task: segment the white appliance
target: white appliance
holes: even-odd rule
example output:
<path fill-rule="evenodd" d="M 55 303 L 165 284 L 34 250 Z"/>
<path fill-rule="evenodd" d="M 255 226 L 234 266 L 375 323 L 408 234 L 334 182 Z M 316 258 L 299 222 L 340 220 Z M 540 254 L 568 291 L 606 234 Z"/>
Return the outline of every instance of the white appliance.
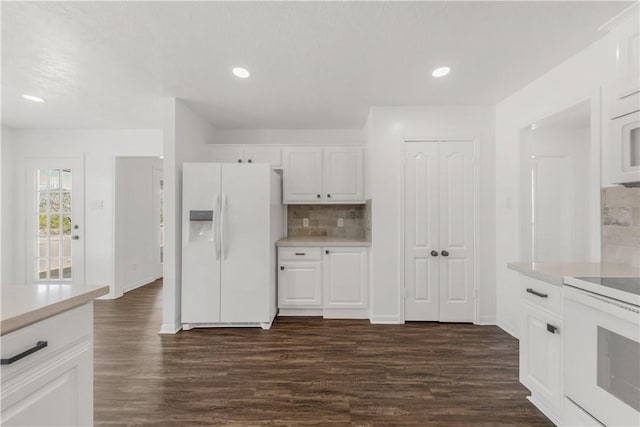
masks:
<path fill-rule="evenodd" d="M 276 241 L 283 237 L 283 209 L 281 191 L 281 177 L 266 164 L 185 163 L 183 167 L 182 254 L 182 284 L 181 315 L 184 331 L 196 327 L 235 326 L 260 326 L 264 329 L 269 329 L 276 314 Z"/>
<path fill-rule="evenodd" d="M 585 411 L 602 426 L 640 426 L 640 278 L 566 278 L 565 283 L 570 286 L 563 286 L 564 322 L 563 347 L 564 393 L 573 412 L 578 407 Z M 568 426 L 572 420 L 566 420 Z"/>

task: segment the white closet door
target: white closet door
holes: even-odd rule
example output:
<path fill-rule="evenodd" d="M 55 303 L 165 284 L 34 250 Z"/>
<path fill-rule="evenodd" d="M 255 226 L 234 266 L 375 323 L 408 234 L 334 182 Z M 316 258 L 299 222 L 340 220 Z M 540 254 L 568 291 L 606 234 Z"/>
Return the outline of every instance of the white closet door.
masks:
<path fill-rule="evenodd" d="M 445 322 L 472 322 L 474 317 L 474 187 L 473 142 L 440 142 L 439 147 L 439 218 L 440 266 L 440 313 L 439 320 Z"/>
<path fill-rule="evenodd" d="M 439 261 L 438 228 L 438 142 L 412 142 L 405 144 L 405 283 L 406 290 L 405 303 L 405 320 L 439 321 Z M 431 255 L 433 250 L 437 255 Z"/>

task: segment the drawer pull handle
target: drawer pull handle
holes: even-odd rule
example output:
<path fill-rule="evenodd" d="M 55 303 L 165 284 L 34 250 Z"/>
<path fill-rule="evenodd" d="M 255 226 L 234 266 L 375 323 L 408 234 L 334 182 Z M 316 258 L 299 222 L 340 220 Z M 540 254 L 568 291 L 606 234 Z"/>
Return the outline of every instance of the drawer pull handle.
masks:
<path fill-rule="evenodd" d="M 547 331 L 553 334 L 555 334 L 558 329 L 557 327 L 552 325 L 548 323 L 547 324 Z"/>
<path fill-rule="evenodd" d="M 285 267 L 284 266 L 280 266 L 280 270 L 284 271 L 285 269 Z"/>
<path fill-rule="evenodd" d="M 48 341 L 38 341 L 35 346 L 21 353 L 6 359 L 0 359 L 0 365 L 8 365 L 13 363 L 34 353 L 48 346 Z"/>
<path fill-rule="evenodd" d="M 538 292 L 531 288 L 527 288 L 526 291 L 528 293 L 532 294 L 541 298 L 547 298 L 548 296 L 548 294 L 546 294 Z"/>
<path fill-rule="evenodd" d="M 298 256 L 303 256 L 306 254 L 303 252 L 296 252 L 295 255 Z"/>

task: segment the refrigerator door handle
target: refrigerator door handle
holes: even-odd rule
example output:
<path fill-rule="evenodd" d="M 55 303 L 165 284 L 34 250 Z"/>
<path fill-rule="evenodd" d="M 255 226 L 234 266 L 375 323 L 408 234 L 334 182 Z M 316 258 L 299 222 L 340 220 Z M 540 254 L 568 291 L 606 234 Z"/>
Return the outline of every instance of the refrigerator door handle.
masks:
<path fill-rule="evenodd" d="M 214 220 L 214 241 L 216 261 L 220 259 L 220 230 L 219 223 L 221 214 L 220 213 L 220 206 L 221 204 L 220 195 L 218 194 L 215 199 L 215 208 L 214 208 L 217 213 L 217 220 Z"/>
<path fill-rule="evenodd" d="M 221 246 L 220 244 L 221 249 L 222 259 L 226 259 L 226 240 L 225 235 L 226 211 L 227 199 L 226 194 L 222 194 L 222 203 L 220 211 L 221 218 L 220 221 L 220 234 Z"/>

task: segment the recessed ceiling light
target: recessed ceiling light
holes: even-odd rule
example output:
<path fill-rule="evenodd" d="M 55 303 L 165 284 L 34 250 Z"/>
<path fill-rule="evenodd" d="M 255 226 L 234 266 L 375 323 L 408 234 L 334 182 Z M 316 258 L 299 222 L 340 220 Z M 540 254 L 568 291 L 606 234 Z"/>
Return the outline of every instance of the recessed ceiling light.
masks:
<path fill-rule="evenodd" d="M 22 94 L 23 98 L 28 100 L 30 101 L 37 102 L 41 103 L 44 102 L 44 99 L 36 96 L 26 94 Z"/>
<path fill-rule="evenodd" d="M 240 67 L 236 67 L 232 69 L 233 74 L 236 76 L 240 78 L 246 78 L 250 77 L 250 73 L 246 68 Z"/>
<path fill-rule="evenodd" d="M 164 159 L 164 156 L 159 156 L 159 159 Z"/>
<path fill-rule="evenodd" d="M 450 68 L 445 66 L 446 67 L 440 67 L 434 70 L 433 69 L 432 76 L 437 78 L 440 77 L 446 76 L 450 72 Z"/>

